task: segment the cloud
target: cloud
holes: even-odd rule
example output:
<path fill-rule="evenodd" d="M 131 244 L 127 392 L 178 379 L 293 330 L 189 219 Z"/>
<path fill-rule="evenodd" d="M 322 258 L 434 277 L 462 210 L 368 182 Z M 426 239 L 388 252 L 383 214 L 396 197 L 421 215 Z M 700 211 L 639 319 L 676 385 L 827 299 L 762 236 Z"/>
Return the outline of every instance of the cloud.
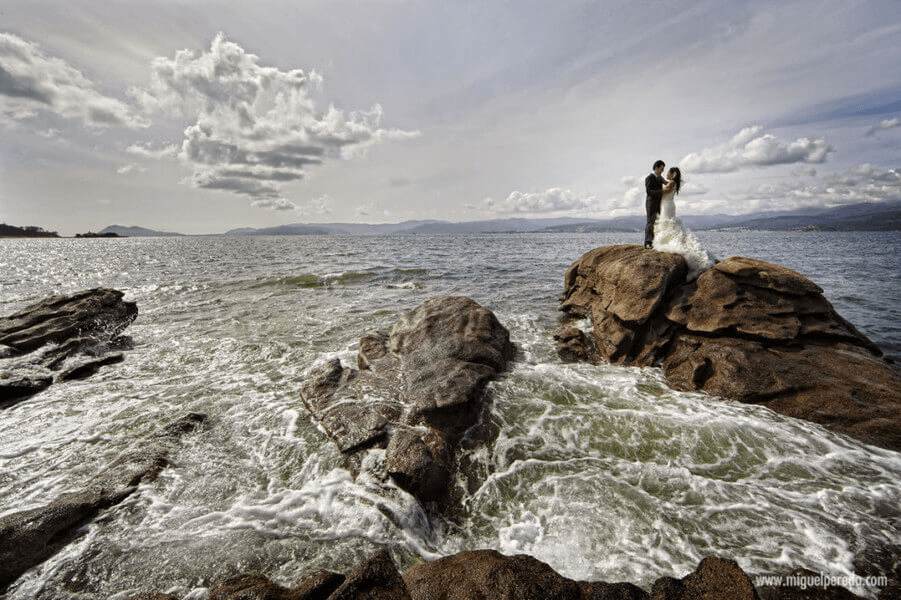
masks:
<path fill-rule="evenodd" d="M 679 164 L 683 171 L 701 173 L 724 173 L 737 171 L 745 168 L 797 163 L 823 163 L 828 153 L 834 149 L 823 139 L 799 138 L 792 142 L 786 143 L 769 134 L 762 134 L 763 128 L 759 126 L 745 127 L 725 144 L 685 156 Z"/>
<path fill-rule="evenodd" d="M 866 202 L 870 203 L 901 202 L 901 169 L 882 170 L 867 163 L 845 171 L 824 174 L 813 179 L 807 178 L 761 184 L 750 189 L 734 193 L 720 195 L 704 205 L 708 209 L 716 209 L 738 214 L 766 210 L 792 210 L 809 207 L 832 207 Z"/>
<path fill-rule="evenodd" d="M 499 203 L 490 198 L 485 199 L 486 205 L 498 212 L 540 213 L 564 211 L 591 210 L 597 209 L 597 204 L 594 196 L 586 193 L 579 193 L 563 188 L 551 188 L 544 191 L 526 193 L 518 191 L 514 191 L 503 201 Z"/>
<path fill-rule="evenodd" d="M 229 191 L 254 198 L 253 205 L 279 209 L 294 208 L 293 204 L 283 198 L 282 188 L 285 184 L 305 178 L 308 170 L 332 159 L 349 159 L 384 141 L 411 138 L 419 133 L 379 128 L 383 108 L 377 105 L 368 111 L 346 113 L 332 105 L 320 115 L 307 91 L 321 86 L 322 79 L 316 72 L 288 71 L 260 65 L 258 57 L 245 51 L 220 33 L 214 38 L 208 51 L 197 53 L 186 50 L 177 52 L 173 58 L 160 57 L 153 61 L 150 88 L 131 91 L 148 112 L 180 111 L 194 122 L 187 127 L 178 154 L 179 159 L 194 171 L 188 181 L 197 188 Z M 133 146 L 129 151 L 150 156 L 154 153 L 144 146 Z"/>
<path fill-rule="evenodd" d="M 294 210 L 298 209 L 296 205 L 290 201 L 284 198 L 265 198 L 263 199 L 257 200 L 251 203 L 252 206 L 262 208 L 280 211 Z"/>
<path fill-rule="evenodd" d="M 897 127 L 901 127 L 901 118 L 894 118 L 892 119 L 884 120 L 878 125 L 873 127 L 867 132 L 866 136 L 871 136 L 880 131 Z"/>
<path fill-rule="evenodd" d="M 136 171 L 143 172 L 147 170 L 136 163 L 131 163 L 121 167 L 117 169 L 117 173 L 122 175 L 130 173 Z"/>
<path fill-rule="evenodd" d="M 174 158 L 178 155 L 180 148 L 179 146 L 174 144 L 168 145 L 161 149 L 155 150 L 151 148 L 146 144 L 134 144 L 126 148 L 126 152 L 139 156 L 147 158 L 159 159 L 164 158 Z"/>
<path fill-rule="evenodd" d="M 117 99 L 101 94 L 81 72 L 61 59 L 45 55 L 37 45 L 9 33 L 0 33 L 0 116 L 6 120 L 23 120 L 32 118 L 43 112 L 53 113 L 69 119 L 81 120 L 87 127 L 96 128 L 115 126 L 138 128 L 149 126 L 149 121 L 134 112 L 129 105 Z"/>

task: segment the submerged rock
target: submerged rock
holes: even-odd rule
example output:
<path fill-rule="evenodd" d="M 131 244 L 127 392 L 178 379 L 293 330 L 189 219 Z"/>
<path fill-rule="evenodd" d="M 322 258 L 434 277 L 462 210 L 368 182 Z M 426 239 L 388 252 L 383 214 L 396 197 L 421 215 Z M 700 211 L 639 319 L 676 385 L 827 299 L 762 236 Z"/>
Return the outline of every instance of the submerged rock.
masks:
<path fill-rule="evenodd" d="M 428 300 L 419 307 L 401 315 L 389 334 L 367 335 L 361 339 L 357 369 L 344 368 L 336 359 L 313 371 L 301 389 L 303 403 L 346 456 L 353 471 L 361 469 L 363 453 L 372 448 L 385 449 L 384 471 L 401 487 L 423 501 L 442 500 L 452 471 L 453 450 L 464 432 L 475 424 L 483 408 L 485 385 L 505 369 L 515 352 L 507 331 L 490 311 L 463 297 L 442 297 Z"/>
<path fill-rule="evenodd" d="M 53 382 L 88 377 L 103 366 L 122 361 L 124 356 L 118 351 L 129 346 L 130 340 L 118 336 L 138 315 L 136 303 L 122 301 L 123 293 L 117 290 L 98 288 L 64 296 L 53 296 L 0 319 L 0 405 L 12 403 L 49 387 Z"/>
<path fill-rule="evenodd" d="M 179 436 L 194 430 L 205 420 L 204 415 L 190 413 L 139 444 L 132 450 L 122 455 L 90 480 L 82 490 L 62 495 L 45 506 L 0 517 L 0 593 L 27 570 L 43 562 L 77 537 L 82 527 L 89 523 L 103 510 L 119 503 L 132 494 L 139 483 L 153 481 L 162 469 L 169 465 L 168 456 L 179 441 Z"/>
<path fill-rule="evenodd" d="M 614 364 L 661 367 L 671 387 L 685 391 L 702 391 L 731 400 L 765 405 L 776 412 L 812 421 L 879 446 L 901 451 L 901 369 L 883 358 L 881 350 L 834 310 L 817 285 L 791 269 L 753 259 L 734 257 L 721 262 L 690 283 L 685 280 L 687 268 L 681 256 L 645 250 L 635 245 L 600 247 L 585 254 L 566 271 L 561 310 L 574 318 L 590 318 L 594 345 L 601 358 Z M 562 347 L 567 359 L 573 354 L 567 346 Z"/>

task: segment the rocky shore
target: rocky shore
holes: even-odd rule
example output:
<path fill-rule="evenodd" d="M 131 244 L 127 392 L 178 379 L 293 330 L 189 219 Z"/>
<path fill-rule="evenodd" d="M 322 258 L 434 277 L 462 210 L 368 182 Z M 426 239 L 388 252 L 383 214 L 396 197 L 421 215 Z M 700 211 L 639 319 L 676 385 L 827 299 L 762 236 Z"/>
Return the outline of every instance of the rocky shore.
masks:
<path fill-rule="evenodd" d="M 814 283 L 783 267 L 741 258 L 727 259 L 691 283 L 685 283 L 686 266 L 680 257 L 624 245 L 590 251 L 568 270 L 562 308 L 571 318 L 589 319 L 594 328 L 590 334 L 568 326 L 557 333 L 561 356 L 571 359 L 660 366 L 675 388 L 707 391 L 723 397 L 764 404 L 782 412 L 819 422 L 840 431 L 898 450 L 899 373 L 870 342 L 835 312 Z M 454 450 L 464 434 L 470 433 L 490 401 L 485 386 L 506 371 L 516 352 L 508 331 L 492 312 L 464 297 L 441 297 L 401 314 L 390 332 L 363 335 L 355 369 L 332 360 L 312 370 L 301 386 L 299 400 L 346 457 L 350 470 L 390 481 L 440 510 L 449 504 L 448 484 L 454 472 Z M 760 586 L 736 562 L 724 557 L 705 557 L 691 573 L 659 578 L 648 591 L 627 582 L 590 582 L 567 579 L 542 562 L 527 555 L 507 556 L 485 549 L 463 552 L 399 571 L 387 550 L 376 552 L 347 573 L 311 571 L 298 581 L 278 583 L 254 572 L 210 585 L 208 600 L 511 599 L 633 600 L 857 598 L 845 588 L 800 585 Z M 119 334 L 138 314 L 136 305 L 122 301 L 122 292 L 101 289 L 45 300 L 0 321 L 0 343 L 8 375 L 0 379 L 0 393 L 17 402 L 73 371 L 87 374 L 126 346 Z M 182 436 L 198 429 L 207 419 L 190 413 L 124 454 L 77 491 L 66 494 L 44 506 L 0 518 L 0 591 L 77 537 L 84 526 L 135 492 L 137 484 L 155 479 Z M 131 600 L 185 600 L 156 589 L 148 581 L 147 592 L 131 596 Z M 900 597 L 901 588 L 895 580 L 881 591 L 880 599 Z M 796 582 L 816 574 L 794 572 Z M 30 380 L 32 371 L 42 369 L 45 376 Z"/>
<path fill-rule="evenodd" d="M 869 443 L 897 451 L 901 450 L 901 368 L 884 358 L 881 350 L 834 310 L 818 285 L 790 269 L 754 259 L 734 257 L 722 261 L 690 283 L 684 279 L 688 268 L 680 255 L 646 250 L 637 245 L 600 247 L 585 254 L 567 270 L 560 308 L 571 321 L 555 334 L 560 355 L 566 360 L 607 361 L 616 365 L 660 366 L 671 388 L 683 391 L 703 391 L 724 399 L 762 405 L 784 415 L 811 421 Z M 571 323 L 584 319 L 590 323 L 589 335 Z"/>
<path fill-rule="evenodd" d="M 259 575 L 244 575 L 215 584 L 209 589 L 208 600 L 801 600 L 812 599 L 835 600 L 855 600 L 859 597 L 839 586 L 808 586 L 804 581 L 814 581 L 816 574 L 797 570 L 783 575 L 784 581 L 801 583 L 756 588 L 751 578 L 732 560 L 713 557 L 703 559 L 694 571 L 681 578 L 663 577 L 657 580 L 648 592 L 630 583 L 617 583 L 574 581 L 558 574 L 545 563 L 526 555 L 506 556 L 492 550 L 467 551 L 410 567 L 401 574 L 386 550 L 373 553 L 345 575 L 326 571 L 313 571 L 288 588 Z M 177 595 L 157 592 L 147 592 L 131 596 L 127 600 L 184 600 Z"/>

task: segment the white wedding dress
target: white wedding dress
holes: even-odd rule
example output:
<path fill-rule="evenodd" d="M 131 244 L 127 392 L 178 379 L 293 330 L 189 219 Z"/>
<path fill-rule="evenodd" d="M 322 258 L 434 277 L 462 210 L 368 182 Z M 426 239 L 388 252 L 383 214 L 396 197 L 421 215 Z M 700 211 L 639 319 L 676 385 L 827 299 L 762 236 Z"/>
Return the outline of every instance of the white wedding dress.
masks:
<path fill-rule="evenodd" d="M 680 219 L 676 217 L 675 190 L 663 194 L 660 211 L 655 223 L 654 227 L 653 248 L 658 251 L 679 254 L 685 258 L 689 269 L 687 280 L 691 281 L 697 278 L 700 274 L 713 266 L 719 261 L 703 247 L 695 236 L 685 227 Z"/>

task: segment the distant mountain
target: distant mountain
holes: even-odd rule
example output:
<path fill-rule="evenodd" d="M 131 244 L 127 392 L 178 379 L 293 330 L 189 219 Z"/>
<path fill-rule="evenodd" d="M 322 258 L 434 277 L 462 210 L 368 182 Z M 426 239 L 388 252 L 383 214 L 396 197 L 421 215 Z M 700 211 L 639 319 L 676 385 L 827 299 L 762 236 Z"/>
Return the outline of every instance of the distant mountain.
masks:
<path fill-rule="evenodd" d="M 156 231 L 142 227 L 132 226 L 111 225 L 98 232 L 99 235 L 114 233 L 123 237 L 164 237 L 183 236 L 183 234 L 177 233 Z"/>
<path fill-rule="evenodd" d="M 748 219 L 747 215 L 741 220 L 735 220 L 707 228 L 729 228 L 757 230 L 780 231 L 798 229 L 815 229 L 835 231 L 878 231 L 901 230 L 901 201 L 891 203 L 861 203 L 829 209 L 821 209 L 815 212 L 810 210 L 805 214 L 792 214 Z"/>
<path fill-rule="evenodd" d="M 608 223 L 604 221 L 566 217 L 545 219 L 530 219 L 518 218 L 463 222 L 452 222 L 436 220 L 426 220 L 410 221 L 394 224 L 363 224 L 341 223 L 315 224 L 295 224 L 258 229 L 248 228 L 241 228 L 228 231 L 225 235 L 314 235 L 318 234 L 359 235 L 423 234 L 442 235 L 452 235 L 531 232 L 542 231 L 550 227 L 580 227 L 586 224 L 593 225 Z"/>

